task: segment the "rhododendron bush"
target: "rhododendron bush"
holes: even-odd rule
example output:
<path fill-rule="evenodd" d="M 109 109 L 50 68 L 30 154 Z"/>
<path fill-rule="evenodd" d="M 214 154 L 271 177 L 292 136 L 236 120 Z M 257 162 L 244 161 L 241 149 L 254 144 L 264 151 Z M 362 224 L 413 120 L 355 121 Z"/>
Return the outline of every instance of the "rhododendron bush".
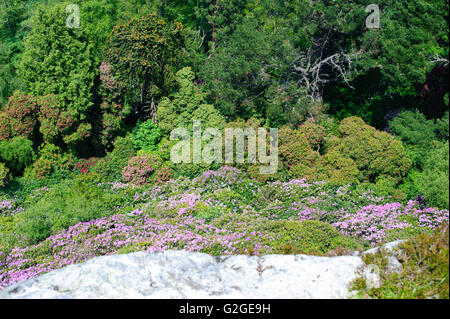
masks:
<path fill-rule="evenodd" d="M 5 139 L 10 137 L 21 136 L 28 139 L 33 138 L 34 131 L 36 127 L 37 119 L 36 117 L 38 109 L 38 104 L 35 97 L 23 93 L 17 90 L 14 95 L 10 97 L 4 111 L 0 117 L 0 139 Z"/>
<path fill-rule="evenodd" d="M 160 159 L 155 155 L 146 154 L 148 155 L 135 156 L 128 161 L 128 165 L 123 169 L 122 174 L 122 180 L 125 182 L 130 182 L 137 185 L 144 185 L 153 182 L 153 176 L 156 171 L 160 168 L 162 164 Z"/>
<path fill-rule="evenodd" d="M 75 122 L 70 112 L 63 105 L 60 98 L 56 95 L 48 95 L 41 98 L 39 102 L 40 108 L 39 120 L 41 125 L 39 129 L 43 136 L 44 142 L 54 143 L 70 132 Z"/>

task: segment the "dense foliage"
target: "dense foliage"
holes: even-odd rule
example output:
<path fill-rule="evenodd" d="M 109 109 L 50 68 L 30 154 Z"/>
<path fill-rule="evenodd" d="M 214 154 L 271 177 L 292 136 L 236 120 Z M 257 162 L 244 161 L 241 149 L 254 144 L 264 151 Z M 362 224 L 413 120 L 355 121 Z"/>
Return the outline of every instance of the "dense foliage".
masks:
<path fill-rule="evenodd" d="M 405 273 L 411 290 L 433 277 L 433 289 L 417 289 L 415 294 L 405 294 L 405 280 L 386 275 L 384 288 L 375 292 L 359 287 L 366 297 L 427 297 L 431 294 L 448 298 L 448 272 L 442 271 L 446 252 L 448 268 L 448 243 L 432 232 L 449 220 L 448 2 L 443 0 L 381 0 L 379 29 L 366 26 L 368 0 L 230 0 L 24 0 L 0 1 L 0 287 L 96 256 L 140 250 L 184 249 L 215 254 L 305 253 L 321 255 L 350 252 L 398 238 L 409 238 L 421 251 L 406 246 Z M 278 139 L 265 141 L 258 135 L 254 141 L 258 147 L 278 145 L 278 167 L 272 174 L 261 174 L 262 162 L 230 163 L 220 160 L 178 164 L 171 160 L 171 152 L 178 141 L 170 134 L 179 127 L 188 137 L 186 145 L 191 160 L 195 146 L 208 147 L 202 156 L 212 151 L 225 155 L 225 146 L 211 147 L 210 141 L 224 142 L 226 129 L 278 129 Z M 195 142 L 194 121 L 211 130 Z M 248 160 L 252 152 L 249 139 L 239 146 Z M 430 268 L 415 263 L 422 251 Z M 440 251 L 428 247 L 433 239 L 439 240 Z M 79 12 L 80 25 L 73 25 Z"/>

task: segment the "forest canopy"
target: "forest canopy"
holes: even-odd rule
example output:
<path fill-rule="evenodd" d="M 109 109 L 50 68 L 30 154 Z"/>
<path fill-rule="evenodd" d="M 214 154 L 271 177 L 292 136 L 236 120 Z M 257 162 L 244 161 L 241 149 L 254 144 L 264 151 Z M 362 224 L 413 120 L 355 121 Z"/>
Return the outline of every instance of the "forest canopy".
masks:
<path fill-rule="evenodd" d="M 359 182 L 377 183 L 410 199 L 423 193 L 435 205 L 449 205 L 438 192 L 448 171 L 443 163 L 447 154 L 442 151 L 448 140 L 448 1 L 385 0 L 373 7 L 368 0 L 311 1 L 307 0 L 278 1 L 260 0 L 32 0 L 26 1 L 4 0 L 0 4 L 0 158 L 6 181 L 18 178 L 48 178 L 65 175 L 79 161 L 95 158 L 97 170 L 104 173 L 117 164 L 116 172 L 102 178 L 118 177 L 128 158 L 123 158 L 113 165 L 109 159 L 129 148 L 124 154 L 154 153 L 176 174 L 194 176 L 215 165 L 172 165 L 168 159 L 171 147 L 170 132 L 177 127 L 191 127 L 193 116 L 220 130 L 228 127 L 280 128 L 280 168 L 274 179 L 290 177 L 332 181 L 336 183 Z M 439 184 L 427 192 L 424 180 Z M 444 178 L 435 177 L 439 168 L 444 170 Z M 243 167 L 251 174 L 256 167 Z M 379 26 L 370 26 L 378 18 Z"/>

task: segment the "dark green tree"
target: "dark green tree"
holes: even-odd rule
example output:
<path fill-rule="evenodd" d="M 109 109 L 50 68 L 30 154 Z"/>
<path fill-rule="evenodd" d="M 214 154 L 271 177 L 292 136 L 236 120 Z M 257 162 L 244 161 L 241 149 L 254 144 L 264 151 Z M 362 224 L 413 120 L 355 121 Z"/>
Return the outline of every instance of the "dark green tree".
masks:
<path fill-rule="evenodd" d="M 81 121 L 86 119 L 89 111 L 93 105 L 92 92 L 95 74 L 95 70 L 91 54 L 92 47 L 83 28 L 71 28 L 66 25 L 67 15 L 64 4 L 59 4 L 52 7 L 40 7 L 32 19 L 31 30 L 24 43 L 25 48 L 19 66 L 18 73 L 24 80 L 30 93 L 36 96 L 41 96 L 49 94 L 57 94 L 62 98 L 63 102 L 76 120 Z"/>
<path fill-rule="evenodd" d="M 440 133 L 442 124 L 440 125 L 436 125 L 434 120 L 427 120 L 423 114 L 416 111 L 404 111 L 390 122 L 390 128 L 395 135 L 399 137 L 406 146 L 416 168 L 421 169 L 426 161 L 429 153 L 433 148 L 439 138 Z M 443 122 L 442 119 L 439 123 Z"/>
<path fill-rule="evenodd" d="M 135 112 L 141 117 L 149 117 L 156 121 L 156 106 L 160 98 L 167 95 L 173 86 L 175 72 L 180 63 L 183 44 L 182 25 L 177 22 L 167 22 L 153 13 L 139 18 L 135 18 L 124 24 L 118 24 L 114 29 L 107 47 L 106 56 L 119 80 L 124 83 L 127 91 L 127 103 L 133 105 Z"/>

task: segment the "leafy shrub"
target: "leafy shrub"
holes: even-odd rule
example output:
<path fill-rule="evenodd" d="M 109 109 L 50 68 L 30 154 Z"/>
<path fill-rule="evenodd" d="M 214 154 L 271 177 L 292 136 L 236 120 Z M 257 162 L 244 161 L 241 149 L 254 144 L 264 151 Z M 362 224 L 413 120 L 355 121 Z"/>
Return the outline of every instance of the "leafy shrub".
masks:
<path fill-rule="evenodd" d="M 435 125 L 435 133 L 438 139 L 438 140 L 442 141 L 449 140 L 449 111 L 447 111 L 441 119 L 437 119 Z"/>
<path fill-rule="evenodd" d="M 4 187 L 8 182 L 9 176 L 9 169 L 4 165 L 6 164 L 0 163 L 0 187 Z"/>
<path fill-rule="evenodd" d="M 366 298 L 397 299 L 417 299 L 432 298 L 449 299 L 449 241 L 448 224 L 440 227 L 435 230 L 434 234 L 421 234 L 415 236 L 404 243 L 400 244 L 398 258 L 402 266 L 402 270 L 398 273 L 390 271 L 388 265 L 388 255 L 385 251 L 381 250 L 374 254 L 368 254 L 364 256 L 363 261 L 368 265 L 372 264 L 378 266 L 380 273 L 381 284 L 379 288 L 374 288 L 368 287 L 364 279 L 357 279 L 354 283 L 353 288 L 358 291 L 360 297 Z"/>
<path fill-rule="evenodd" d="M 111 68 L 111 64 L 108 63 L 104 61 L 102 61 L 99 68 L 100 77 L 101 83 L 104 89 L 107 89 L 108 91 L 113 92 L 118 91 L 120 87 L 119 83 L 116 78 L 112 73 Z"/>
<path fill-rule="evenodd" d="M 319 151 L 324 150 L 325 142 L 326 128 L 313 122 L 312 120 L 308 120 L 295 131 L 288 127 L 284 127 L 280 130 L 279 137 L 279 151 L 283 167 L 285 167 L 290 177 L 300 178 L 304 178 L 310 181 L 317 181 L 324 180 L 331 183 L 338 184 L 342 184 L 358 182 L 360 175 L 361 175 L 355 162 L 347 155 L 332 149 L 322 155 Z"/>
<path fill-rule="evenodd" d="M 164 135 L 169 135 L 172 130 L 179 127 L 183 127 L 191 131 L 192 129 L 193 120 L 202 120 L 202 127 L 213 127 L 222 130 L 225 126 L 225 121 L 222 115 L 211 105 L 206 104 L 206 98 L 205 93 L 201 92 L 196 86 L 194 82 L 194 74 L 189 67 L 185 67 L 176 73 L 176 80 L 178 84 L 178 91 L 173 94 L 173 98 L 164 97 L 158 105 L 157 113 L 158 119 L 158 124 Z"/>
<path fill-rule="evenodd" d="M 394 178 L 388 177 L 379 177 L 381 178 L 377 178 L 375 185 L 376 189 L 377 189 L 377 193 L 383 196 L 392 196 L 395 200 L 400 201 L 404 201 L 406 198 L 406 196 L 402 190 L 396 188 L 397 184 L 397 183 Z"/>
<path fill-rule="evenodd" d="M 171 168 L 176 172 L 176 176 L 183 176 L 191 178 L 193 178 L 197 177 L 207 171 L 208 171 L 212 169 L 211 165 L 204 163 L 181 163 L 177 164 L 171 164 Z"/>
<path fill-rule="evenodd" d="M 166 167 L 163 167 L 155 171 L 154 176 L 154 182 L 157 184 L 165 182 L 169 180 L 174 176 L 173 172 L 170 168 Z"/>
<path fill-rule="evenodd" d="M 330 151 L 325 154 L 323 158 L 325 179 L 327 182 L 340 185 L 350 183 L 357 183 L 359 180 L 360 172 L 356 164 L 352 159 L 345 155 L 338 152 Z"/>
<path fill-rule="evenodd" d="M 117 137 L 114 143 L 114 147 L 112 151 L 108 153 L 106 157 L 100 159 L 94 166 L 91 171 L 101 175 L 102 181 L 106 181 L 110 182 L 119 181 L 122 179 L 122 172 L 123 168 L 127 165 L 128 160 L 135 155 L 135 151 L 131 139 L 128 137 Z"/>
<path fill-rule="evenodd" d="M 63 140 L 67 145 L 73 149 L 76 144 L 82 141 L 84 141 L 88 139 L 91 135 L 92 131 L 92 127 L 91 123 L 83 122 L 78 125 L 78 126 L 75 132 L 69 135 L 67 135 L 63 136 Z"/>
<path fill-rule="evenodd" d="M 123 168 L 122 175 L 122 180 L 125 182 L 130 182 L 137 185 L 144 185 L 153 182 L 154 173 L 160 168 L 161 164 L 160 158 L 155 155 L 151 154 L 146 154 L 148 155 L 135 156 L 131 158 L 128 162 L 127 166 Z"/>
<path fill-rule="evenodd" d="M 339 137 L 330 136 L 327 141 L 329 151 L 333 151 L 338 152 L 352 159 L 356 164 L 363 180 L 374 181 L 379 176 L 388 176 L 394 178 L 398 183 L 404 178 L 410 169 L 412 163 L 406 152 L 401 142 L 395 139 L 387 133 L 378 131 L 374 128 L 364 123 L 363 119 L 356 117 L 350 117 L 341 121 L 339 128 Z"/>
<path fill-rule="evenodd" d="M 74 156 L 68 153 L 63 153 L 60 148 L 52 144 L 45 144 L 40 147 L 39 153 L 39 157 L 33 164 L 33 165 L 27 168 L 24 175 L 26 178 L 33 179 L 47 179 L 53 176 L 59 176 L 59 178 L 66 178 L 73 169 L 76 160 Z"/>
<path fill-rule="evenodd" d="M 60 97 L 54 94 L 50 94 L 39 98 L 39 105 L 40 109 L 39 116 L 40 127 L 39 129 L 43 137 L 44 142 L 51 143 L 61 143 L 62 137 L 68 134 L 73 128 L 74 120 L 71 114 L 67 109 Z"/>
<path fill-rule="evenodd" d="M 125 125 L 124 120 L 129 115 L 131 111 L 131 107 L 127 104 L 123 105 L 114 101 L 110 102 L 104 102 L 100 106 L 102 117 L 101 124 L 102 122 L 102 130 L 100 134 L 100 137 L 102 144 L 105 147 L 109 149 L 112 145 L 115 139 L 119 134 L 123 133 L 125 129 Z"/>
<path fill-rule="evenodd" d="M 16 225 L 16 230 L 18 234 L 23 241 L 24 244 L 33 244 L 43 240 L 48 237 L 51 233 L 51 223 L 45 212 L 40 210 L 36 210 L 28 213 L 27 212 L 20 215 L 18 221 Z M 39 207 L 40 209 L 45 207 Z"/>
<path fill-rule="evenodd" d="M 28 95 L 19 91 L 16 91 L 13 96 L 10 97 L 7 104 L 6 103 L 5 112 L 8 118 L 12 136 L 22 136 L 27 139 L 33 139 L 37 122 L 36 113 L 37 115 L 38 105 L 35 97 Z"/>
<path fill-rule="evenodd" d="M 299 126 L 298 131 L 300 137 L 308 142 L 312 149 L 318 152 L 323 145 L 324 145 L 326 133 L 326 129 L 322 126 L 316 123 L 315 123 L 313 119 L 309 118 L 303 124 Z"/>
<path fill-rule="evenodd" d="M 21 136 L 18 136 L 9 141 L 6 140 L 0 141 L 0 159 L 6 164 L 13 174 L 18 175 L 22 174 L 24 169 L 31 164 L 32 164 L 35 159 L 35 153 L 32 146 L 33 142 Z"/>
<path fill-rule="evenodd" d="M 0 141 L 5 140 L 10 138 L 12 134 L 8 115 L 4 112 L 0 112 Z"/>
<path fill-rule="evenodd" d="M 133 131 L 132 140 L 134 145 L 137 150 L 142 149 L 145 151 L 154 151 L 158 150 L 158 144 L 161 140 L 162 137 L 161 132 L 158 126 L 151 121 L 153 120 L 149 120 L 138 124 Z"/>
<path fill-rule="evenodd" d="M 322 166 L 320 162 L 321 158 L 320 154 L 312 149 L 311 144 L 305 135 L 296 130 L 293 130 L 288 127 L 283 127 L 279 132 L 279 153 L 284 166 L 292 177 L 320 179 L 318 175 L 318 169 Z"/>
<path fill-rule="evenodd" d="M 246 165 L 245 168 L 246 172 L 249 176 L 252 179 L 259 182 L 264 183 L 270 181 L 276 180 L 278 178 L 283 178 L 281 175 L 281 171 L 283 170 L 282 163 L 279 163 L 279 165 L 277 173 L 271 174 L 261 174 L 260 171 L 260 167 L 262 167 L 258 164 L 250 165 Z"/>
<path fill-rule="evenodd" d="M 295 254 L 309 254 L 322 255 L 332 250 L 343 248 L 356 250 L 367 246 L 348 236 L 343 235 L 329 224 L 323 222 L 310 220 L 301 222 L 283 220 L 271 221 L 261 226 L 273 235 L 275 239 L 267 244 L 273 248 L 274 253 Z"/>
<path fill-rule="evenodd" d="M 63 181 L 53 187 L 22 213 L 18 215 L 17 227 L 17 231 L 19 238 L 23 238 L 23 244 L 33 244 L 45 239 L 50 235 L 79 223 L 114 214 L 131 200 L 122 193 L 119 194 L 107 192 L 97 186 L 100 180 L 100 176 L 91 173 L 79 175 L 71 180 Z"/>
<path fill-rule="evenodd" d="M 396 136 L 398 136 L 407 147 L 410 155 L 417 168 L 422 168 L 426 157 L 429 151 L 433 147 L 433 143 L 437 138 L 437 128 L 433 120 L 427 120 L 423 114 L 416 111 L 415 112 L 409 111 L 405 111 L 393 119 L 389 124 L 392 131 Z"/>
<path fill-rule="evenodd" d="M 400 137 L 402 141 L 406 144 L 413 145 L 419 145 L 423 146 L 428 144 L 434 139 L 435 133 L 434 122 L 431 120 L 427 120 L 423 114 L 416 111 L 415 112 L 409 111 L 404 111 L 399 115 L 394 118 L 389 124 L 390 128 L 394 134 Z"/>
<path fill-rule="evenodd" d="M 417 190 L 424 195 L 428 204 L 443 208 L 449 208 L 449 142 L 437 144 L 439 145 L 430 151 L 425 161 L 423 172 L 417 175 L 415 182 Z"/>
<path fill-rule="evenodd" d="M 279 162 L 278 171 L 273 174 L 261 174 L 260 169 L 263 166 L 267 166 L 267 164 L 253 163 L 248 163 L 248 156 L 249 146 L 248 139 L 246 139 L 243 145 L 243 150 L 239 150 L 243 155 L 244 163 L 238 163 L 234 164 L 234 166 L 245 172 L 253 179 L 260 182 L 265 182 L 271 180 L 275 180 L 278 176 L 278 172 L 283 170 L 283 162 Z M 261 120 L 254 117 L 252 117 L 245 121 L 240 118 L 234 121 L 226 123 L 225 129 L 240 129 L 244 131 L 248 129 L 253 129 L 257 135 L 255 141 L 255 145 L 258 149 L 259 134 L 258 136 L 258 128 L 261 128 Z M 233 142 L 233 154 L 231 154 L 233 159 L 236 159 L 238 152 L 238 145 L 234 139 Z M 266 152 L 270 151 L 270 136 L 266 136 Z M 226 155 L 226 149 L 224 144 L 221 153 Z M 225 133 L 222 135 L 225 136 Z"/>
<path fill-rule="evenodd" d="M 99 158 L 91 157 L 93 158 L 86 159 L 82 159 L 76 163 L 74 164 L 75 170 L 82 174 L 87 174 L 92 167 L 97 163 L 98 159 Z"/>

